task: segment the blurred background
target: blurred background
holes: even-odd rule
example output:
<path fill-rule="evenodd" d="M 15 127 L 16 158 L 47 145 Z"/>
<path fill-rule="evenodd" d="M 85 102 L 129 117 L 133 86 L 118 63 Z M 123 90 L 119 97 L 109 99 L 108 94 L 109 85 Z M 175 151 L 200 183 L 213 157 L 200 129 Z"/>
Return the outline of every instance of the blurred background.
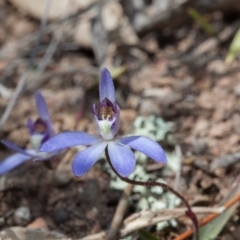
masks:
<path fill-rule="evenodd" d="M 28 118 L 37 119 L 34 96 L 36 90 L 40 90 L 46 100 L 56 131 L 78 130 L 96 134 L 97 131 L 91 109 L 93 103 L 98 103 L 98 82 L 100 67 L 107 67 L 111 72 L 115 84 L 117 101 L 121 109 L 121 135 L 145 135 L 159 142 L 167 153 L 168 166 L 157 164 L 137 152 L 138 165 L 132 177 L 146 181 L 153 179 L 166 182 L 180 191 L 194 207 L 199 207 L 197 215 L 200 220 L 233 197 L 239 196 L 240 144 L 240 0 L 108 0 L 0 0 L 0 137 L 15 143 L 22 148 L 30 148 L 30 143 L 26 123 Z M 146 223 L 139 214 L 134 229 L 129 230 L 133 220 L 126 221 L 124 225 L 117 225 L 120 234 L 111 239 L 173 239 L 191 227 L 191 221 L 182 213 L 175 214 L 174 208 L 185 207 L 180 201 L 161 189 L 134 188 L 129 190 L 128 186 L 116 178 L 103 159 L 96 164 L 86 175 L 79 179 L 75 178 L 71 171 L 71 162 L 77 150 L 72 148 L 61 156 L 58 163 L 50 170 L 42 164 L 28 162 L 16 169 L 0 177 L 0 235 L 4 239 L 12 239 L 13 232 L 20 239 L 83 239 L 106 239 L 107 232 L 114 224 L 112 220 L 123 192 L 128 188 L 128 201 L 120 212 L 123 219 L 134 213 L 146 210 L 149 214 L 167 208 L 171 210 L 159 215 L 167 217 Z M 235 204 L 201 230 L 201 239 L 239 239 L 240 231 L 239 206 Z M 0 161 L 13 153 L 1 144 L 0 149 Z"/>

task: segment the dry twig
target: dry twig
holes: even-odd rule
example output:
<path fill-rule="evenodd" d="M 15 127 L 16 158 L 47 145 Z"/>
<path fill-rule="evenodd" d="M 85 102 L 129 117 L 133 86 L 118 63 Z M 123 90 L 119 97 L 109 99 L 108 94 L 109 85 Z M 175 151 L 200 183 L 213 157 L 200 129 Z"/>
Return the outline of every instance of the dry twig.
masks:
<path fill-rule="evenodd" d="M 114 216 L 111 224 L 110 229 L 108 232 L 108 236 L 107 236 L 109 240 L 114 239 L 115 239 L 116 235 L 117 235 L 122 222 L 123 218 L 128 206 L 128 199 L 132 191 L 133 187 L 134 186 L 130 184 L 129 183 L 123 192 L 122 196 L 119 202 Z"/>
<path fill-rule="evenodd" d="M 182 153 L 180 145 L 176 145 L 175 150 L 179 160 L 179 166 L 178 166 L 175 178 L 174 185 L 174 189 L 177 190 L 178 190 L 178 188 L 181 176 L 182 160 Z"/>
<path fill-rule="evenodd" d="M 124 221 L 124 225 L 125 225 L 120 231 L 120 237 L 124 237 L 129 234 L 142 228 L 154 225 L 159 222 L 169 220 L 176 218 L 178 218 L 185 215 L 186 209 L 187 208 L 178 208 L 174 209 L 165 209 L 154 211 L 144 211 L 137 213 L 135 213 L 130 216 L 126 219 Z M 218 214 L 222 213 L 225 209 L 224 207 L 215 208 L 205 207 L 195 207 L 191 209 L 197 214 L 205 214 L 209 213 Z M 80 240 L 97 240 L 106 239 L 107 233 L 103 231 L 102 232 L 89 236 L 79 239 Z"/>

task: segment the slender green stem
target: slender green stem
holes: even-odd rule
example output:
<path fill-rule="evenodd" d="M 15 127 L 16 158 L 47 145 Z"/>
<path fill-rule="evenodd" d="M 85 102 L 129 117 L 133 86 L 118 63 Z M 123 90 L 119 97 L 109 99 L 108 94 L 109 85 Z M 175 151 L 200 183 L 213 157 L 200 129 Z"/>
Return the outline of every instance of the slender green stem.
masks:
<path fill-rule="evenodd" d="M 146 182 L 134 180 L 124 177 L 121 176 L 114 168 L 110 160 L 110 159 L 107 148 L 106 148 L 105 152 L 107 160 L 112 169 L 117 176 L 122 180 L 130 184 L 143 186 L 150 187 L 158 186 L 170 192 L 171 192 L 179 198 L 180 198 L 185 205 L 187 209 L 186 211 L 186 215 L 192 220 L 193 225 L 195 229 L 195 240 L 198 240 L 199 238 L 199 227 L 197 218 L 195 214 L 192 210 L 190 205 L 186 199 L 177 191 L 170 186 L 164 183 L 154 181 L 150 181 Z"/>

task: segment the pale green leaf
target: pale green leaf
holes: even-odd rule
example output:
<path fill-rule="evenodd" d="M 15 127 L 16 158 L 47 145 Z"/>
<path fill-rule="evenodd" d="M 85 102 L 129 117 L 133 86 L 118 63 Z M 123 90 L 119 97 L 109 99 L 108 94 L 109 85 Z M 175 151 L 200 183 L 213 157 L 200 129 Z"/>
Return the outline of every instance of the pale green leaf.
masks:
<path fill-rule="evenodd" d="M 192 18 L 194 20 L 198 23 L 207 34 L 211 35 L 215 35 L 216 33 L 216 32 L 213 26 L 206 21 L 205 19 L 196 9 L 192 8 L 189 8 L 188 7 L 187 12 Z"/>
<path fill-rule="evenodd" d="M 227 56 L 225 60 L 226 63 L 228 64 L 232 63 L 232 62 L 235 58 L 240 52 L 240 27 L 239 29 L 235 35 L 230 45 L 230 46 Z"/>
<path fill-rule="evenodd" d="M 226 224 L 234 213 L 238 205 L 238 203 L 237 203 L 230 208 L 220 215 L 215 219 L 203 227 L 200 231 L 200 240 L 203 240 L 216 239 L 219 234 L 225 226 Z"/>
<path fill-rule="evenodd" d="M 229 220 L 231 218 L 235 211 L 238 206 L 239 202 L 236 202 L 236 203 L 222 213 L 217 217 L 207 224 L 200 229 L 200 240 L 203 240 L 216 239 L 223 229 Z M 237 194 L 239 193 L 240 189 L 239 185 L 236 186 L 231 188 L 230 192 L 228 195 L 228 197 L 219 205 L 222 205 Z"/>
<path fill-rule="evenodd" d="M 139 237 L 140 235 L 141 240 L 158 240 L 158 238 L 157 238 L 151 233 L 144 230 L 140 230 L 139 233 Z"/>

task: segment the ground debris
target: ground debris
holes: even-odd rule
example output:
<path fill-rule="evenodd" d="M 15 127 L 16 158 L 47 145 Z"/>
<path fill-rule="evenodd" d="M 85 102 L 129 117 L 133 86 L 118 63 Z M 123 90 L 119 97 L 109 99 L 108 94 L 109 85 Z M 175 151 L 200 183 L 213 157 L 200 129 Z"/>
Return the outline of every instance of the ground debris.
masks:
<path fill-rule="evenodd" d="M 168 154 L 170 163 L 166 168 L 161 164 L 142 162 L 139 155 L 138 162 L 146 172 L 145 178 L 158 179 L 162 178 L 171 185 L 175 184 L 175 175 L 179 175 L 179 190 L 199 212 L 198 207 L 207 207 L 208 211 L 220 203 L 229 190 L 240 170 L 240 85 L 239 56 L 229 65 L 224 62 L 231 40 L 239 27 L 239 9 L 234 1 L 205 1 L 175 0 L 170 2 L 165 0 L 145 1 L 104 1 L 98 0 L 84 1 L 72 0 L 73 4 L 67 7 L 67 1 L 58 2 L 54 0 L 41 38 L 39 36 L 39 26 L 45 0 L 38 1 L 0 0 L 0 107 L 1 117 L 12 97 L 33 56 L 33 63 L 24 86 L 1 132 L 1 139 L 8 140 L 25 149 L 30 149 L 30 143 L 26 123 L 29 118 L 36 119 L 37 115 L 33 96 L 36 90 L 40 90 L 46 99 L 56 132 L 69 131 L 83 131 L 93 134 L 97 133 L 92 110 L 93 104 L 98 102 L 98 76 L 100 67 L 108 67 L 114 76 L 114 82 L 116 89 L 116 100 L 121 109 L 120 135 L 130 135 L 134 129 L 133 122 L 138 118 L 155 119 L 159 119 L 170 124 L 170 128 L 159 142 Z M 19 239 L 93 239 L 91 235 L 104 239 L 123 192 L 110 188 L 111 177 L 105 166 L 104 159 L 100 160 L 87 174 L 80 178 L 74 177 L 70 167 L 78 149 L 69 149 L 52 162 L 52 169 L 46 168 L 46 162 L 27 162 L 15 170 L 0 177 L 0 226 L 3 230 L 0 234 L 1 238 L 13 240 L 16 235 Z M 130 207 L 126 212 L 126 223 L 129 215 L 139 216 L 134 223 L 136 239 L 138 222 L 148 227 L 148 216 L 155 221 L 149 231 L 162 239 L 174 238 L 191 225 L 182 208 L 180 215 L 173 209 L 166 209 L 162 213 L 136 212 L 138 203 L 144 197 L 140 191 L 130 193 Z M 187 14 L 188 7 L 192 7 L 216 30 L 216 35 L 208 35 L 197 21 L 193 20 Z M 228 233 L 239 234 L 239 208 L 218 237 L 232 240 Z M 170 167 L 174 165 L 175 143 L 182 149 L 181 171 L 175 173 Z M 176 221 L 177 227 L 167 227 L 159 232 L 154 224 L 163 219 L 172 220 L 173 216 L 181 216 Z M 15 153 L 0 145 L 0 161 Z M 148 130 L 158 137 L 165 125 L 159 125 L 156 130 Z M 139 127 L 147 134 L 147 124 Z M 127 231 L 130 224 L 118 228 Z M 43 72 L 39 74 L 42 64 L 46 65 Z M 49 48 L 52 43 L 57 43 L 54 49 Z M 45 54 L 50 57 L 45 61 Z M 34 7 L 37 1 L 39 8 Z"/>

